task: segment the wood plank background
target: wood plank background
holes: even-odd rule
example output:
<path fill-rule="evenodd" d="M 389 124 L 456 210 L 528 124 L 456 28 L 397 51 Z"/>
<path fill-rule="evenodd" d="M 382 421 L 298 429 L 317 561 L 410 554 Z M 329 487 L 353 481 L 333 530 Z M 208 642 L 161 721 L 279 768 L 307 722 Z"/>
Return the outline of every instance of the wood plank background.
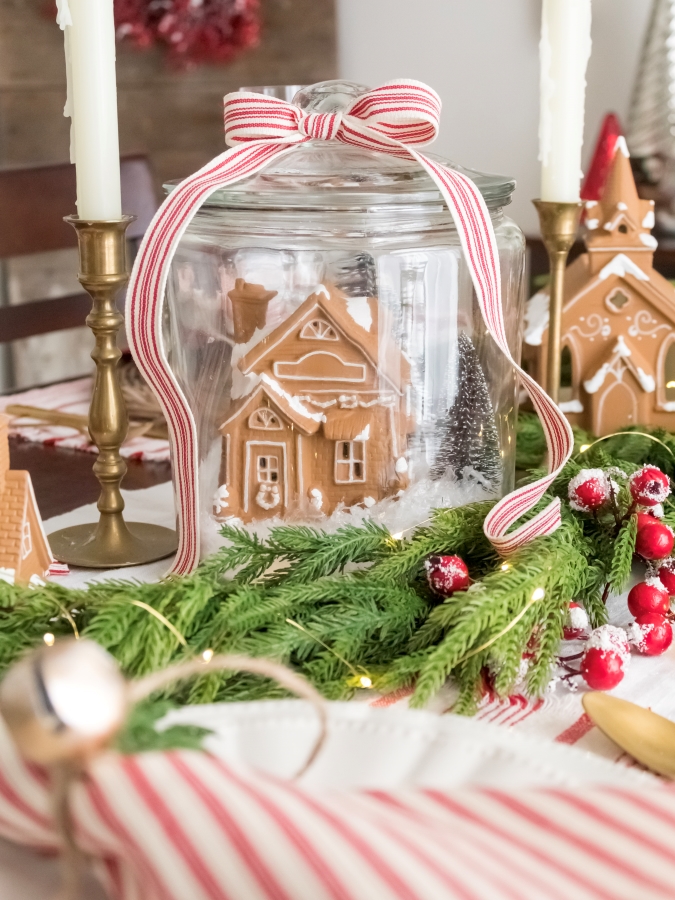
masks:
<path fill-rule="evenodd" d="M 222 95 L 239 87 L 269 84 L 305 84 L 335 77 L 336 67 L 334 0 L 261 0 L 263 26 L 260 46 L 225 67 L 201 67 L 189 72 L 172 71 L 160 50 L 141 52 L 118 46 L 118 95 L 121 153 L 149 153 L 158 179 L 184 177 L 224 149 L 222 130 Z M 0 0 L 0 166 L 67 161 L 69 140 L 68 122 L 62 115 L 65 93 L 65 72 L 62 34 L 46 11 L 49 0 Z"/>

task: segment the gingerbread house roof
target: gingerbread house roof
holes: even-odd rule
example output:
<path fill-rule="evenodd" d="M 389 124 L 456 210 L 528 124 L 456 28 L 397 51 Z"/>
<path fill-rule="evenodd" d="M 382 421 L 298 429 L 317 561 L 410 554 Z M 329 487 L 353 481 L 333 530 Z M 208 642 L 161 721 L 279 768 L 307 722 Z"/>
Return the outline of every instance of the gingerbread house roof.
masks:
<path fill-rule="evenodd" d="M 618 378 L 622 369 L 626 368 L 632 373 L 641 389 L 646 393 L 652 393 L 656 386 L 653 369 L 633 344 L 620 334 L 615 343 L 609 348 L 600 366 L 592 376 L 584 382 L 584 388 L 588 394 L 594 394 L 601 388 L 609 372 L 614 371 Z"/>
<path fill-rule="evenodd" d="M 249 394 L 240 400 L 235 401 L 229 416 L 220 427 L 221 432 L 234 420 L 244 414 L 247 410 L 251 413 L 261 405 L 264 397 L 275 408 L 297 429 L 305 435 L 315 434 L 324 420 L 324 415 L 320 412 L 313 412 L 308 409 L 303 402 L 296 397 L 289 394 L 273 379 L 263 372 L 257 387 Z"/>
<path fill-rule="evenodd" d="M 28 471 L 7 470 L 3 476 L 4 488 L 0 494 L 0 508 L 3 512 L 0 524 L 0 568 L 18 571 L 22 559 L 23 533 L 24 524 L 28 517 L 29 504 L 36 505 L 30 477 Z"/>
<path fill-rule="evenodd" d="M 291 316 L 247 352 L 239 362 L 239 369 L 245 375 L 249 375 L 271 350 L 313 316 L 318 309 L 342 334 L 349 341 L 358 347 L 377 371 L 381 373 L 399 393 L 410 377 L 410 364 L 390 338 L 390 324 L 384 320 L 385 312 L 375 297 L 347 297 L 332 286 L 330 290 L 321 284 L 314 293 L 309 296 Z M 381 340 L 381 335 L 385 335 L 385 340 Z"/>

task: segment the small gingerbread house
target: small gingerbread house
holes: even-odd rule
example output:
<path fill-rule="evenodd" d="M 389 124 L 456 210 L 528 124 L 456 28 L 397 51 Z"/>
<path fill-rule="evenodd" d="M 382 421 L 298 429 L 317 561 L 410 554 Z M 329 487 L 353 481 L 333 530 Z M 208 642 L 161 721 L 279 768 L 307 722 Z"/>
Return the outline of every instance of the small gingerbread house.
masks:
<path fill-rule="evenodd" d="M 219 488 L 213 506 L 218 518 L 236 517 L 248 521 L 295 512 L 329 514 L 340 504 L 370 506 L 408 486 L 407 437 L 411 429 L 409 404 L 410 364 L 395 345 L 378 299 L 371 297 L 347 297 L 338 290 L 321 285 L 282 324 L 265 335 L 259 298 L 274 296 L 262 287 L 239 283 L 230 296 L 238 329 L 233 355 L 232 405 L 222 426 L 222 459 Z M 239 308 L 254 299 L 255 310 L 250 317 Z"/>
<path fill-rule="evenodd" d="M 628 425 L 643 424 L 675 430 L 675 288 L 652 267 L 657 242 L 650 232 L 654 225 L 653 201 L 638 198 L 625 141 L 621 136 L 617 141 L 611 171 L 601 200 L 586 204 L 586 251 L 567 268 L 562 319 L 560 406 L 571 421 L 602 437 Z M 548 292 L 540 292 L 527 303 L 524 363 L 540 384 L 545 383 L 548 336 Z"/>
<path fill-rule="evenodd" d="M 0 572 L 4 578 L 21 583 L 28 583 L 32 576 L 44 577 L 52 561 L 52 555 L 37 506 L 29 472 L 10 469 L 8 434 L 9 418 L 0 414 Z"/>

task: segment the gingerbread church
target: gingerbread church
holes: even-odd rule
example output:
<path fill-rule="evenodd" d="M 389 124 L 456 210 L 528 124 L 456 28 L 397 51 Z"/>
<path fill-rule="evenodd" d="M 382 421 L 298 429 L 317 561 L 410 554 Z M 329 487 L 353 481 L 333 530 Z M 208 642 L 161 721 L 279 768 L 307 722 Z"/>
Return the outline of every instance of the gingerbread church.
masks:
<path fill-rule="evenodd" d="M 37 506 L 29 472 L 10 469 L 8 434 L 9 417 L 0 414 L 0 578 L 26 584 L 35 576 L 42 578 L 48 571 L 53 558 Z"/>
<path fill-rule="evenodd" d="M 274 293 L 239 279 L 230 295 L 235 330 L 232 363 L 232 403 L 219 429 L 223 439 L 219 487 L 214 500 L 214 514 L 220 519 L 235 517 L 245 522 L 295 513 L 314 515 L 331 514 L 339 505 L 368 507 L 408 486 L 407 439 L 413 428 L 409 402 L 410 364 L 393 342 L 387 316 L 375 297 L 348 297 L 334 287 L 319 286 L 279 327 L 265 331 L 265 309 Z"/>
<path fill-rule="evenodd" d="M 567 268 L 562 319 L 560 406 L 570 421 L 601 437 L 628 425 L 653 425 L 675 431 L 675 288 L 652 267 L 657 243 L 650 230 L 655 226 L 653 201 L 638 198 L 625 140 L 618 137 L 611 170 L 600 201 L 586 203 L 586 251 Z M 548 292 L 542 291 L 528 302 L 523 360 L 529 372 L 544 385 L 548 339 Z"/>

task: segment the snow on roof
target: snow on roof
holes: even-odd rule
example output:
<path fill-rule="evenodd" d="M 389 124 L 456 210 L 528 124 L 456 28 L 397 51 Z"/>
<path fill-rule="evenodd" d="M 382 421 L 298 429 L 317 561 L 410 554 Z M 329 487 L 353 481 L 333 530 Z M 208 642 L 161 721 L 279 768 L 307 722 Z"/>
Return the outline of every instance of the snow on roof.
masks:
<path fill-rule="evenodd" d="M 542 343 L 544 330 L 547 328 L 549 320 L 549 294 L 540 291 L 531 298 L 526 304 L 525 319 L 526 326 L 524 337 L 525 343 L 532 346 L 540 346 Z"/>
<path fill-rule="evenodd" d="M 649 276 L 635 263 L 627 256 L 623 253 L 619 253 L 608 263 L 601 270 L 598 276 L 600 280 L 605 280 L 611 275 L 616 275 L 620 277 L 625 277 L 630 274 L 640 281 L 649 281 Z"/>
<path fill-rule="evenodd" d="M 615 149 L 615 154 L 620 151 L 626 158 L 630 158 L 630 152 L 629 152 L 625 138 L 623 135 L 619 135 L 616 140 Z"/>
<path fill-rule="evenodd" d="M 619 335 L 609 355 L 593 376 L 585 381 L 583 386 L 587 393 L 594 394 L 602 387 L 609 372 L 613 370 L 618 360 L 623 360 L 624 364 L 633 374 L 645 393 L 652 393 L 656 386 L 654 377 L 646 371 L 648 365 L 638 353 L 633 351 L 627 344 L 623 335 Z"/>

